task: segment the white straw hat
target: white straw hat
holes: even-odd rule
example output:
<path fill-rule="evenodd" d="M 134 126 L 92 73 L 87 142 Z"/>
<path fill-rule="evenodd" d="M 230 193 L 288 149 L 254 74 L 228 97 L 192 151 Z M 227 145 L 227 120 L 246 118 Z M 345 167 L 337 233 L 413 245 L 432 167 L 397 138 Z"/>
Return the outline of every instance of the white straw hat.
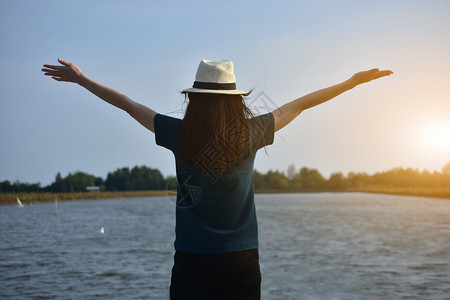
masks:
<path fill-rule="evenodd" d="M 183 90 L 182 93 L 207 93 L 220 94 L 243 95 L 247 95 L 250 93 L 236 89 L 236 79 L 234 72 L 233 62 L 229 60 L 211 61 L 213 60 L 202 60 L 199 65 L 197 70 L 196 77 L 193 87 Z"/>

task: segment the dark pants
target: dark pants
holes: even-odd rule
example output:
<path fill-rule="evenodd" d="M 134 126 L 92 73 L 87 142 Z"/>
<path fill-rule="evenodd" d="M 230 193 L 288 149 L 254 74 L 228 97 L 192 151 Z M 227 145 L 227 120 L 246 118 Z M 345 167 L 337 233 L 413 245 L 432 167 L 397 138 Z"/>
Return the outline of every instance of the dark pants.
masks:
<path fill-rule="evenodd" d="M 260 293 L 261 277 L 259 263 L 259 256 L 257 248 L 243 251 L 219 254 L 195 254 L 176 251 L 174 258 L 174 265 L 172 269 L 172 274 L 170 290 L 170 299 L 260 299 Z"/>

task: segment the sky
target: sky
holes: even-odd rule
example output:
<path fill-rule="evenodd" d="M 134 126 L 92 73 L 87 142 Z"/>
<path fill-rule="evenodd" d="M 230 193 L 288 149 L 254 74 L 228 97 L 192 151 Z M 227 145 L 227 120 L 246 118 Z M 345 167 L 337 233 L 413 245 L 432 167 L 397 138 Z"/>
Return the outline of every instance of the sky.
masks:
<path fill-rule="evenodd" d="M 287 126 L 276 133 L 274 143 L 264 151 L 259 151 L 255 161 L 255 169 L 262 172 L 273 170 L 286 171 L 291 163 L 298 169 L 304 166 L 317 169 L 326 177 L 335 172 L 365 172 L 372 174 L 398 167 L 440 172 L 450 158 L 450 1 L 381 0 L 300 1 L 47 1 L 0 0 L 0 180 L 50 184 L 59 171 L 63 177 L 79 170 L 105 179 L 107 173 L 123 167 L 146 166 L 159 169 L 165 177 L 176 173 L 172 152 L 155 144 L 154 135 L 122 111 L 102 101 L 76 84 L 57 82 L 43 75 L 41 69 L 43 64 L 56 64 L 58 56 L 77 64 L 85 74 L 94 80 L 117 90 L 160 113 L 182 118 L 186 105 L 180 91 L 192 85 L 198 64 L 203 59 L 229 59 L 234 62 L 238 90 L 256 89 L 247 101 L 256 113 L 264 113 L 313 91 L 342 82 L 357 72 L 373 68 L 390 69 L 395 74 L 357 87 L 328 102 L 303 112 Z"/>

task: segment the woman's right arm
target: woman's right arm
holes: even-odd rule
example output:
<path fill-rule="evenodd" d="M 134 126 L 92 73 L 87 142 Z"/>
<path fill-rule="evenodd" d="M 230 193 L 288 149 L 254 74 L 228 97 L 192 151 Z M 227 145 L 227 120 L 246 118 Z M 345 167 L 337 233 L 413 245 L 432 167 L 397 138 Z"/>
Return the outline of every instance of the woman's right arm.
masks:
<path fill-rule="evenodd" d="M 82 86 L 103 100 L 127 112 L 142 125 L 154 133 L 154 118 L 157 112 L 139 103 L 132 100 L 120 92 L 106 86 L 100 84 L 92 80 L 83 74 L 81 70 L 74 64 L 59 58 L 58 61 L 63 65 L 51 65 L 45 64 L 42 70 L 45 75 L 49 76 L 58 81 L 74 82 Z"/>

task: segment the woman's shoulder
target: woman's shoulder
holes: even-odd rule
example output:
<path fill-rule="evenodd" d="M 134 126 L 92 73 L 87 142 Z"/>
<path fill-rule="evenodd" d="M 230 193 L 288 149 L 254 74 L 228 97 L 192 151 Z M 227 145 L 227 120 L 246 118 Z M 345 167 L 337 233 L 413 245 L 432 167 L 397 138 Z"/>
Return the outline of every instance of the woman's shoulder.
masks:
<path fill-rule="evenodd" d="M 181 120 L 182 119 L 171 116 L 160 113 L 158 113 L 155 115 L 155 119 L 157 118 L 164 121 L 171 122 L 180 122 Z"/>
<path fill-rule="evenodd" d="M 250 121 L 253 125 L 267 127 L 265 126 L 269 125 L 274 122 L 274 118 L 272 113 L 271 112 L 267 112 L 269 113 L 262 114 L 251 118 Z"/>
<path fill-rule="evenodd" d="M 163 129 L 162 128 L 166 129 L 167 127 L 178 128 L 180 123 L 182 120 L 178 118 L 162 114 L 159 113 L 155 115 L 154 119 L 155 131 L 159 126 L 159 128 Z"/>

